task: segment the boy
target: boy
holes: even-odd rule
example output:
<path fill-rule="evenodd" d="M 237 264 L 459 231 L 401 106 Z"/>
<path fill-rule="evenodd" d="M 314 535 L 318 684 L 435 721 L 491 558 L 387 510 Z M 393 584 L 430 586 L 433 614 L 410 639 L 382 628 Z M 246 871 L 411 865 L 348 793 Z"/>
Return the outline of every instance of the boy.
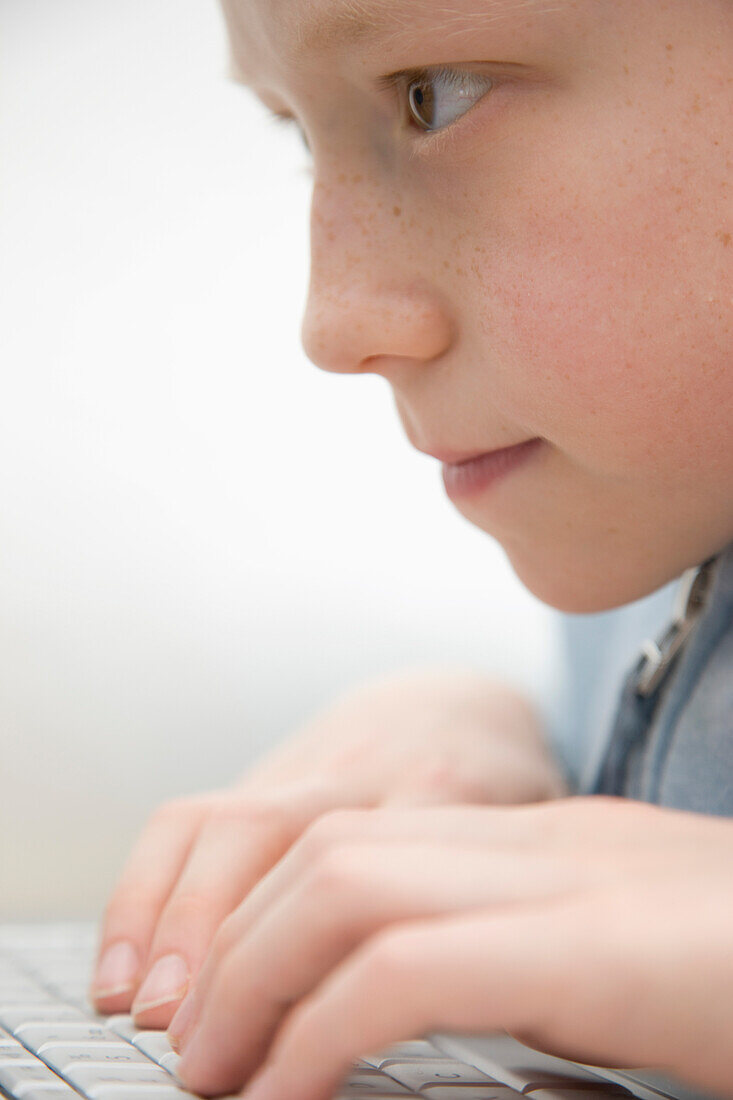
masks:
<path fill-rule="evenodd" d="M 312 278 L 303 338 L 310 357 L 327 370 L 380 373 L 390 382 L 410 441 L 442 462 L 446 491 L 465 516 L 501 542 L 519 576 L 539 598 L 570 612 L 622 606 L 685 572 L 685 604 L 673 635 L 631 673 L 610 750 L 593 789 L 636 799 L 562 798 L 564 783 L 525 704 L 500 688 L 460 679 L 384 687 L 373 697 L 349 700 L 250 775 L 237 791 L 166 808 L 151 825 L 129 863 L 106 917 L 94 995 L 103 1011 L 131 1007 L 140 1024 L 168 1024 L 226 913 L 196 984 L 171 1021 L 171 1035 L 183 1052 L 180 1073 L 191 1087 L 213 1095 L 248 1084 L 251 1100 L 325 1100 L 358 1053 L 431 1030 L 510 1031 L 546 1049 L 597 1064 L 659 1064 L 699 1085 L 733 1097 L 733 937 L 731 930 L 733 835 L 733 626 L 733 199 L 731 195 L 733 4 L 725 0 L 453 0 L 224 0 L 236 69 L 267 106 L 299 124 L 313 155 Z M 365 728 L 396 732 L 370 744 Z M 507 810 L 487 803 L 543 802 Z"/>

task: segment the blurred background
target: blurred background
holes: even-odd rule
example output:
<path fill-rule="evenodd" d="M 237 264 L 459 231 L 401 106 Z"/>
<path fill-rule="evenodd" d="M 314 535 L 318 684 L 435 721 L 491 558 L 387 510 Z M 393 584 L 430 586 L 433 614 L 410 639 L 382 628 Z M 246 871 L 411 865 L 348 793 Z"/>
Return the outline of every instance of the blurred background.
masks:
<path fill-rule="evenodd" d="M 229 83 L 223 25 L 214 0 L 0 0 L 0 332 L 0 919 L 95 916 L 143 819 L 165 797 L 227 784 L 267 747 L 287 735 L 340 691 L 379 674 L 426 664 L 459 664 L 505 676 L 546 707 L 559 705 L 559 619 L 520 587 L 497 545 L 463 521 L 444 497 L 437 464 L 409 449 L 381 379 L 327 376 L 308 364 L 299 346 L 299 327 L 307 280 L 309 179 L 299 137 L 273 124 L 249 94 Z"/>
<path fill-rule="evenodd" d="M 382 379 L 337 377 L 315 370 L 299 348 L 299 327 L 307 280 L 307 224 L 310 182 L 300 139 L 272 123 L 249 94 L 229 83 L 223 27 L 215 0 L 0 0 L 1 191 L 0 305 L 3 352 L 0 379 L 0 918 L 95 915 L 145 815 L 165 797 L 227 784 L 255 757 L 347 687 L 377 674 L 428 663 L 461 664 L 505 675 L 544 697 L 553 683 L 553 616 L 519 586 L 497 545 L 464 522 L 444 497 L 437 464 L 409 449 Z"/>

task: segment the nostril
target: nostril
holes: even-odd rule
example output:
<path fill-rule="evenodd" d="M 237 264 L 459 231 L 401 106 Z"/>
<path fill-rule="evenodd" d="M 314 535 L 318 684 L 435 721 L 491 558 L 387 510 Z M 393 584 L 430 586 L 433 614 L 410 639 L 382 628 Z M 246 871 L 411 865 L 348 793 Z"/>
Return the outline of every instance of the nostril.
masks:
<path fill-rule="evenodd" d="M 443 303 L 426 287 L 416 290 L 413 279 L 409 288 L 396 287 L 393 280 L 380 280 L 377 276 L 371 285 L 365 280 L 335 289 L 324 282 L 312 280 L 307 309 L 302 323 L 301 338 L 306 355 L 321 369 L 343 373 L 381 373 L 394 369 L 395 361 L 415 365 L 431 362 L 444 354 L 452 344 L 454 328 L 451 317 Z"/>

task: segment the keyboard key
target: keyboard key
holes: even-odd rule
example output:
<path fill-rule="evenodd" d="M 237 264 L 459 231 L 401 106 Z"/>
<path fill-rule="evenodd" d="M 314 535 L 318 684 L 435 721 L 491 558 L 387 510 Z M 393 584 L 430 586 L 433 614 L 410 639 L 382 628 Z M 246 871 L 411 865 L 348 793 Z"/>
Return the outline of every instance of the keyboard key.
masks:
<path fill-rule="evenodd" d="M 416 1094 L 407 1092 L 396 1094 L 391 1091 L 391 1086 L 387 1085 L 383 1091 L 377 1091 L 368 1093 L 372 1100 L 397 1100 L 397 1097 L 403 1098 L 407 1096 L 415 1097 Z M 343 1084 L 339 1089 L 333 1100 L 358 1100 L 358 1097 L 365 1095 L 363 1092 L 350 1090 L 348 1085 Z"/>
<path fill-rule="evenodd" d="M 118 1014 L 106 1018 L 106 1024 L 107 1028 L 116 1034 L 132 1042 L 135 1035 L 139 1034 L 141 1029 L 135 1026 L 132 1017 L 128 1014 Z"/>
<path fill-rule="evenodd" d="M 37 1053 L 46 1044 L 53 1042 L 103 1042 L 107 1043 L 119 1041 L 118 1036 L 98 1024 L 80 1022 L 64 1022 L 56 1024 L 25 1024 L 16 1028 L 15 1036 L 29 1048 Z"/>
<path fill-rule="evenodd" d="M 42 1060 L 66 1078 L 75 1066 L 90 1064 L 104 1068 L 110 1068 L 132 1064 L 140 1064 L 155 1069 L 146 1057 L 129 1044 L 121 1042 L 114 1044 L 92 1044 L 58 1043 L 48 1044 L 44 1049 Z"/>
<path fill-rule="evenodd" d="M 87 1017 L 77 1008 L 68 1005 L 51 1002 L 24 1006 L 10 1005 L 0 1006 L 0 1024 L 12 1033 L 19 1027 L 28 1023 L 40 1025 L 65 1021 L 89 1021 Z"/>
<path fill-rule="evenodd" d="M 152 1031 L 141 1031 L 136 1034 L 133 1040 L 134 1046 L 145 1054 L 155 1062 L 159 1062 L 162 1057 L 169 1054 L 174 1053 L 166 1035 L 165 1031 Z"/>
<path fill-rule="evenodd" d="M 467 1084 L 454 1084 L 449 1086 L 443 1085 L 428 1085 L 421 1090 L 421 1095 L 432 1100 L 519 1100 L 522 1094 L 506 1086 L 499 1084 L 487 1084 L 483 1085 Z"/>
<path fill-rule="evenodd" d="M 169 1081 L 168 1084 L 153 1085 L 116 1083 L 95 1085 L 90 1087 L 86 1091 L 91 1100 L 184 1100 L 191 1095 Z"/>
<path fill-rule="evenodd" d="M 8 1005 L 12 1004 L 20 1006 L 29 1003 L 51 1003 L 58 1000 L 44 988 L 39 986 L 35 983 L 16 980 L 9 982 L 2 982 L 2 1002 Z"/>
<path fill-rule="evenodd" d="M 160 1058 L 159 1065 L 172 1075 L 176 1077 L 178 1066 L 182 1057 L 172 1050 L 169 1054 L 167 1054 Z"/>
<path fill-rule="evenodd" d="M 0 1047 L 0 1065 L 21 1062 L 29 1064 L 37 1063 L 37 1059 L 22 1044 L 18 1043 L 13 1046 L 6 1046 Z"/>
<path fill-rule="evenodd" d="M 597 1094 L 620 1097 L 629 1096 L 629 1091 L 620 1086 L 597 1077 L 590 1077 L 586 1080 L 554 1073 L 541 1074 L 535 1071 L 532 1075 L 533 1081 L 522 1089 L 523 1093 L 531 1097 L 535 1100 L 565 1100 L 570 1092 L 580 1100 L 584 1100 L 579 1094 Z"/>
<path fill-rule="evenodd" d="M 600 1089 L 586 1090 L 588 1089 L 553 1087 L 549 1089 L 532 1090 L 525 1094 L 535 1100 L 603 1100 L 607 1097 L 611 1100 L 620 1100 L 625 1097 L 634 1099 L 628 1090 L 608 1082 L 599 1081 Z"/>
<path fill-rule="evenodd" d="M 443 1058 L 444 1056 L 439 1049 L 427 1040 L 412 1040 L 396 1044 L 379 1053 L 362 1055 L 361 1059 L 378 1069 L 387 1059 L 408 1061 L 419 1058 Z"/>
<path fill-rule="evenodd" d="M 22 1089 L 22 1100 L 78 1100 L 78 1093 L 70 1086 L 59 1079 L 58 1084 L 48 1084 L 41 1085 L 33 1084 L 29 1087 Z M 14 1095 L 18 1096 L 18 1092 Z"/>
<path fill-rule="evenodd" d="M 355 1097 L 359 1095 L 404 1096 L 409 1095 L 412 1090 L 398 1083 L 385 1074 L 375 1069 L 368 1068 L 350 1073 L 345 1082 L 340 1086 L 339 1095 Z"/>
<path fill-rule="evenodd" d="M 412 1061 L 400 1061 L 388 1060 L 382 1063 L 381 1070 L 409 1088 L 418 1091 L 430 1084 L 481 1084 L 492 1083 L 489 1077 L 474 1067 L 448 1059 L 423 1059 Z"/>
<path fill-rule="evenodd" d="M 40 1061 L 35 1066 L 27 1065 L 21 1063 L 0 1065 L 0 1085 L 13 1096 L 21 1098 L 33 1087 L 63 1086 L 65 1084 Z"/>
<path fill-rule="evenodd" d="M 592 1091 L 596 1086 L 606 1084 L 600 1078 L 579 1066 L 569 1062 L 563 1062 L 560 1068 L 554 1070 L 548 1067 L 548 1056 L 520 1044 L 508 1035 L 494 1035 L 480 1038 L 481 1055 L 497 1066 L 497 1076 L 501 1071 L 501 1081 L 518 1091 L 525 1093 L 532 1089 L 572 1086 L 575 1091 L 584 1085 Z"/>
<path fill-rule="evenodd" d="M 171 1085 L 171 1077 L 164 1070 L 148 1061 L 147 1065 L 139 1064 L 128 1065 L 117 1068 L 97 1064 L 77 1065 L 67 1068 L 65 1076 L 72 1084 L 86 1092 L 90 1092 L 93 1087 L 115 1084 L 134 1086 L 141 1085 Z"/>

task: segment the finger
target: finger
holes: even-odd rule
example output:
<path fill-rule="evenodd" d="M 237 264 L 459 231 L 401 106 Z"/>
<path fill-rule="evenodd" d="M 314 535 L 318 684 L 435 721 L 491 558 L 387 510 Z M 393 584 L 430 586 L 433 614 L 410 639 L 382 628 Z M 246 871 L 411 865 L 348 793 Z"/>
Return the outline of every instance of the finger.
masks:
<path fill-rule="evenodd" d="M 580 888 L 583 871 L 570 863 L 562 864 L 554 857 L 528 857 L 520 863 L 513 855 L 425 844 L 383 845 L 336 847 L 265 915 L 223 961 L 213 981 L 197 1029 L 186 1044 L 179 1074 L 196 1089 L 205 1080 L 207 1088 L 223 1091 L 234 1089 L 257 1068 L 286 1010 L 309 992 L 354 949 L 377 931 L 396 922 L 495 904 L 504 906 Z"/>
<path fill-rule="evenodd" d="M 404 809 L 338 809 L 322 814 L 309 825 L 285 856 L 257 886 L 229 923 L 224 937 L 217 946 L 222 954 L 239 940 L 256 921 L 282 897 L 290 891 L 304 873 L 334 848 L 347 844 L 430 842 L 482 846 L 490 836 L 498 846 L 509 833 L 502 818 L 507 811 L 472 806 L 464 807 L 451 806 L 413 811 Z M 517 822 L 512 833 L 518 833 Z"/>
<path fill-rule="evenodd" d="M 364 842 L 442 840 L 479 844 L 486 831 L 485 814 L 490 811 L 477 807 L 452 807 L 424 814 L 401 810 L 328 809 L 327 800 L 339 804 L 336 794 L 321 793 L 324 810 L 311 821 L 284 857 L 253 888 L 246 899 L 220 928 L 194 987 L 170 1023 L 169 1038 L 176 1049 L 182 1048 L 198 1022 L 203 1005 L 208 999 L 210 986 L 228 952 L 239 943 L 258 920 L 292 889 L 302 876 L 334 847 L 363 840 Z"/>
<path fill-rule="evenodd" d="M 436 1031 L 483 1033 L 505 1030 L 539 1035 L 546 1047 L 569 1045 L 582 1052 L 584 1061 L 602 1065 L 619 1041 L 613 1032 L 614 1012 L 620 1013 L 625 995 L 623 969 L 604 972 L 603 994 L 594 983 L 599 971 L 596 965 L 585 983 L 577 950 L 578 936 L 589 944 L 585 904 L 534 905 L 522 913 L 504 914 L 487 913 L 403 925 L 380 933 L 350 957 L 310 996 L 291 1012 L 273 1047 L 266 1067 L 245 1092 L 245 1100 L 329 1100 L 356 1057 L 368 1050 L 380 1050 L 392 1043 Z M 206 1078 L 196 1083 L 203 1093 L 214 1092 Z M 626 1064 L 638 1064 L 639 1043 Z M 597 1015 L 588 1027 L 589 1009 Z"/>
<path fill-rule="evenodd" d="M 146 975 L 132 1008 L 136 1023 L 147 1028 L 167 1028 L 183 999 L 190 1016 L 199 997 L 185 997 L 210 949 L 218 956 L 215 932 L 310 824 L 340 802 L 342 791 L 317 778 L 255 794 L 251 784 L 219 797 L 210 810 L 210 818 L 161 917 L 147 963 Z"/>
<path fill-rule="evenodd" d="M 213 806 L 159 919 L 146 965 L 146 975 L 133 1002 L 132 1013 L 139 1027 L 161 1028 L 166 1026 L 200 968 L 217 928 L 260 878 L 283 854 L 303 827 L 302 815 L 297 808 L 263 800 L 256 803 L 249 799 L 221 798 Z"/>
<path fill-rule="evenodd" d="M 282 860 L 257 884 L 245 901 L 219 930 L 194 988 L 170 1023 L 169 1038 L 175 1049 L 182 1049 L 196 1026 L 209 995 L 210 986 L 224 958 L 256 922 L 288 892 L 304 873 L 335 846 L 354 842 L 445 841 L 480 847 L 490 842 L 494 851 L 503 846 L 512 850 L 538 844 L 553 833 L 546 820 L 550 807 L 493 808 L 480 806 L 452 806 L 415 810 L 383 808 L 375 809 L 336 809 L 322 814 L 312 822 Z M 569 801 L 565 804 L 565 815 L 569 813 L 574 802 Z"/>
<path fill-rule="evenodd" d="M 164 905 L 180 874 L 199 828 L 207 813 L 211 796 L 168 802 L 154 814 L 140 836 L 129 857 L 107 907 L 102 928 L 96 966 L 89 995 L 99 1011 L 107 1013 L 127 1011 L 139 982 L 155 927 Z"/>
<path fill-rule="evenodd" d="M 227 953 L 238 943 L 261 916 L 277 903 L 309 868 L 334 846 L 356 842 L 438 841 L 519 853 L 570 850 L 584 852 L 592 867 L 598 867 L 598 846 L 610 849 L 619 830 L 618 816 L 625 814 L 632 819 L 631 826 L 638 830 L 637 814 L 647 812 L 643 805 L 636 813 L 625 800 L 573 798 L 546 804 L 518 807 L 453 806 L 410 810 L 389 808 L 336 810 L 319 816 L 219 931 L 194 989 L 171 1022 L 169 1035 L 174 1047 L 183 1048 L 195 1028 L 210 994 L 210 987 Z M 621 821 L 623 835 L 628 834 L 630 826 Z M 624 844 L 624 859 L 629 858 Z"/>

